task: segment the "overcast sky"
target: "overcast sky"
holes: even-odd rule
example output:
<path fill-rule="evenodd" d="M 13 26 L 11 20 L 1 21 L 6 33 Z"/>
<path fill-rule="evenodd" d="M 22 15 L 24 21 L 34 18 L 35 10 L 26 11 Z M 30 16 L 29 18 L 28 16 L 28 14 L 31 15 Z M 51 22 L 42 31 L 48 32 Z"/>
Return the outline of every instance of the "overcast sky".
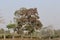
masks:
<path fill-rule="evenodd" d="M 5 28 L 7 23 L 9 23 L 10 20 L 13 20 L 13 17 L 14 13 L 16 10 L 22 8 L 20 7 L 33 8 L 37 8 L 38 10 L 38 11 L 40 18 L 41 21 L 44 26 L 53 25 L 55 27 L 53 28 L 60 29 L 60 0 L 0 0 L 0 18 L 2 16 L 4 20 L 5 18 L 4 22 L 5 21 L 4 25 L 2 24 L 0 24 L 1 29 L 2 28 Z"/>

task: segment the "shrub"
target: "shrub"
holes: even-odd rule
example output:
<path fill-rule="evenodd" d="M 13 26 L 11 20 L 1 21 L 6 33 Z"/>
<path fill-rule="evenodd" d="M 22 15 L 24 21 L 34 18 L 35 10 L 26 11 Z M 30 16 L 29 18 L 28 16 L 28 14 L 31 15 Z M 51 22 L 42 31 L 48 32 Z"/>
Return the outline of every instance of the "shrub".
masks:
<path fill-rule="evenodd" d="M 6 35 L 6 38 L 12 38 L 12 35 Z"/>

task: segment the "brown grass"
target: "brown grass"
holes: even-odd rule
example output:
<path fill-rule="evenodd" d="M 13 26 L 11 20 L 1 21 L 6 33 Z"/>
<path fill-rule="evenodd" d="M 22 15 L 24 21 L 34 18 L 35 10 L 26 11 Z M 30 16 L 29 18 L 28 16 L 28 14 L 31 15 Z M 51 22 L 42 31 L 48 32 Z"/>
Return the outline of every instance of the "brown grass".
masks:
<path fill-rule="evenodd" d="M 50 40 L 48 39 L 44 39 L 34 38 L 22 38 L 24 39 L 20 38 L 16 38 L 12 39 L 10 38 L 6 38 L 5 40 Z M 51 40 L 60 40 L 60 38 L 52 38 L 54 39 L 50 39 Z M 4 40 L 4 39 L 1 39 L 0 40 Z"/>
<path fill-rule="evenodd" d="M 39 40 L 39 38 L 13 38 L 15 39 L 10 38 L 6 38 L 5 40 Z M 0 39 L 0 40 L 4 40 L 4 39 Z"/>

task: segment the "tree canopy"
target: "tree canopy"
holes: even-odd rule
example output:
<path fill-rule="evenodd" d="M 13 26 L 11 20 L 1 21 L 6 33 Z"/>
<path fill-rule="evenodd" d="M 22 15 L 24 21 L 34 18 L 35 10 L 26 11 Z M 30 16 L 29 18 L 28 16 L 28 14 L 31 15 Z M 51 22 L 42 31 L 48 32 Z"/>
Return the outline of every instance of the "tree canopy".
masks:
<path fill-rule="evenodd" d="M 7 27 L 9 29 L 17 27 L 14 25 L 16 24 L 8 24 Z"/>
<path fill-rule="evenodd" d="M 15 10 L 14 16 L 15 14 L 15 19 L 17 24 L 17 28 L 18 30 L 22 30 L 24 32 L 26 30 L 30 31 L 29 32 L 29 33 L 33 31 L 31 30 L 37 30 L 41 28 L 43 26 L 40 20 L 38 20 L 39 18 L 37 8 L 32 8 L 28 9 L 26 8 L 22 8 L 20 9 L 16 11 Z"/>

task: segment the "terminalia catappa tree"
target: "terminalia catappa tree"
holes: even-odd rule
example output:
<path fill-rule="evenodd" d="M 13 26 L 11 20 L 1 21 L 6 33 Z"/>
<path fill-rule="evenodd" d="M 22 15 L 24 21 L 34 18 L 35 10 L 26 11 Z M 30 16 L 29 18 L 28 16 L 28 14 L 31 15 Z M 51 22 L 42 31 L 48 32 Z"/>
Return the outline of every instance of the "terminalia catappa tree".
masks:
<path fill-rule="evenodd" d="M 15 11 L 14 15 L 15 13 L 15 16 L 16 28 L 15 30 L 17 30 L 17 33 L 22 34 L 26 32 L 29 34 L 30 33 L 31 33 L 36 30 L 40 29 L 42 27 L 42 23 L 40 22 L 37 10 L 37 8 L 29 8 L 31 9 L 23 8 L 18 9 L 20 10 Z"/>

